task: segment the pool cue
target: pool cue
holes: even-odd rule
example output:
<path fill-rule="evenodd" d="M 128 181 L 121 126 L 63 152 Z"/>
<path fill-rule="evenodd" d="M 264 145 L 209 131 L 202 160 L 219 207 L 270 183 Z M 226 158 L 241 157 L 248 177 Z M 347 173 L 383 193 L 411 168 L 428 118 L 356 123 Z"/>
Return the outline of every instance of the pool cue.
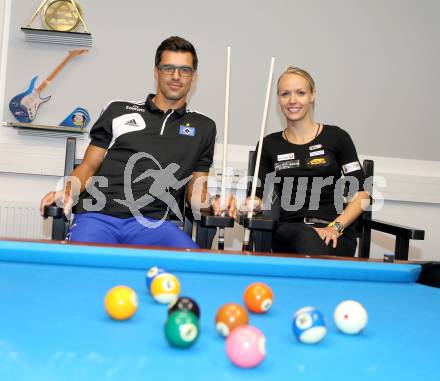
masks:
<path fill-rule="evenodd" d="M 269 73 L 266 94 L 264 109 L 261 126 L 259 142 L 254 172 L 253 176 L 251 192 L 250 199 L 251 210 L 247 212 L 247 216 L 250 220 L 253 215 L 253 208 L 255 197 L 261 157 L 263 139 L 264 137 L 266 125 L 267 115 L 271 87 L 274 67 L 275 57 L 272 57 L 271 60 Z M 249 251 L 250 229 L 245 228 L 244 237 L 243 242 L 242 251 Z"/>
<path fill-rule="evenodd" d="M 229 45 L 227 48 L 226 77 L 225 99 L 224 118 L 224 128 L 223 151 L 222 173 L 221 186 L 221 194 L 220 198 L 221 206 L 225 202 L 226 194 L 226 174 L 227 152 L 228 139 L 229 105 L 230 74 L 231 47 Z M 218 250 L 224 250 L 224 240 L 225 228 L 221 227 L 219 229 L 218 246 Z M 223 211 L 221 216 L 225 216 L 225 211 Z"/>

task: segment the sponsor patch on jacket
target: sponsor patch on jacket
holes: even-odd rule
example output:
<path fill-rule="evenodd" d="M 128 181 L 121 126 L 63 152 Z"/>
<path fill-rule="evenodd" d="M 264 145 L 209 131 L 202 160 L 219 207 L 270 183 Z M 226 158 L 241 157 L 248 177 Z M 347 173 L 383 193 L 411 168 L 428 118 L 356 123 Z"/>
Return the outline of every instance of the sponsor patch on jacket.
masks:
<path fill-rule="evenodd" d="M 182 125 L 180 125 L 179 130 L 179 134 L 182 135 L 191 136 L 195 136 L 195 128 L 193 127 Z"/>
<path fill-rule="evenodd" d="M 318 150 L 320 151 L 316 151 L 310 152 L 310 157 L 318 156 L 323 155 L 325 154 L 324 150 Z"/>
<path fill-rule="evenodd" d="M 293 153 L 289 153 L 285 154 L 277 155 L 277 159 L 278 163 L 280 161 L 293 160 L 295 158 L 295 154 Z"/>
<path fill-rule="evenodd" d="M 357 171 L 361 169 L 361 166 L 359 162 L 357 161 L 355 162 L 349 163 L 342 166 L 343 172 L 345 174 L 351 173 L 352 172 Z"/>
<path fill-rule="evenodd" d="M 306 166 L 309 167 L 315 167 L 324 166 L 328 165 L 328 161 L 329 163 L 327 156 L 323 156 L 321 157 L 317 157 L 309 158 L 306 163 Z"/>
<path fill-rule="evenodd" d="M 322 148 L 322 144 L 318 144 L 316 145 L 310 146 L 309 149 L 310 151 L 320 149 Z"/>
<path fill-rule="evenodd" d="M 299 167 L 300 161 L 298 160 L 287 160 L 289 161 L 284 161 L 275 163 L 274 168 L 277 171 L 288 169 L 296 168 Z"/>

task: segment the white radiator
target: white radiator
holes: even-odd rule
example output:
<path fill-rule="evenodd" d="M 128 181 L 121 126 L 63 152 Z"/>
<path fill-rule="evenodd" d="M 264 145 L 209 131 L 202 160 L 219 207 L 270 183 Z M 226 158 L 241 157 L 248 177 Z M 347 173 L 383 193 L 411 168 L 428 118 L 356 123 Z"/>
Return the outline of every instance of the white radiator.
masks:
<path fill-rule="evenodd" d="M 0 200 L 0 237 L 7 238 L 34 239 L 50 239 L 52 227 L 52 219 L 44 220 L 40 215 L 39 208 L 39 204 L 31 202 L 11 201 L 6 201 Z"/>

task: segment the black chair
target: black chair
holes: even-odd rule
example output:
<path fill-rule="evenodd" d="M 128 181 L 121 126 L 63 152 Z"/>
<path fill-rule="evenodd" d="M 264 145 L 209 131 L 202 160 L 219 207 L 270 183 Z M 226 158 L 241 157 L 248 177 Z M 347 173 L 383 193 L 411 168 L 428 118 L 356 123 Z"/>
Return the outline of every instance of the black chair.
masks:
<path fill-rule="evenodd" d="M 375 230 L 395 236 L 395 240 L 394 258 L 401 260 L 408 260 L 409 243 L 409 239 L 424 240 L 425 231 L 413 228 L 382 221 L 372 219 L 372 210 L 363 212 L 355 224 L 358 240 L 358 256 L 361 258 L 370 258 L 371 230 Z M 260 214 L 249 218 L 246 216 L 240 216 L 240 223 L 251 231 L 250 250 L 265 252 L 271 252 L 272 233 L 275 228 L 279 214 L 280 202 L 278 197 L 274 197 L 271 209 L 264 211 Z M 363 168 L 366 178 L 373 176 L 374 172 L 374 162 L 371 160 L 364 160 L 363 164 Z M 253 176 L 255 165 L 255 151 L 249 151 L 248 173 Z M 371 195 L 373 189 L 366 189 Z"/>
<path fill-rule="evenodd" d="M 178 226 L 192 238 L 193 228 L 195 224 L 195 242 L 202 248 L 211 248 L 214 237 L 218 227 L 232 227 L 234 224 L 234 219 L 227 217 L 212 216 L 209 212 L 202 212 L 200 216 L 196 219 L 190 208 L 186 207 L 185 200 L 183 196 L 179 202 L 184 217 L 183 221 L 179 220 L 176 216 L 170 216 L 170 220 Z M 52 234 L 52 240 L 64 240 L 69 229 L 70 221 L 66 219 L 63 210 L 55 205 L 45 206 L 44 217 L 53 217 Z M 76 166 L 80 164 L 82 160 L 75 158 L 76 146 L 76 139 L 72 137 L 68 137 L 66 144 L 66 150 L 64 172 L 64 176 L 68 176 Z"/>
<path fill-rule="evenodd" d="M 227 216 L 215 216 L 208 212 L 201 212 L 200 219 L 201 220 L 197 220 L 192 216 L 188 216 L 190 212 L 186 211 L 186 215 L 190 221 L 194 222 L 196 221 L 196 243 L 202 248 L 211 248 L 213 240 L 218 229 L 223 228 L 234 228 L 234 218 Z M 223 247 L 218 247 L 219 249 L 223 249 Z"/>

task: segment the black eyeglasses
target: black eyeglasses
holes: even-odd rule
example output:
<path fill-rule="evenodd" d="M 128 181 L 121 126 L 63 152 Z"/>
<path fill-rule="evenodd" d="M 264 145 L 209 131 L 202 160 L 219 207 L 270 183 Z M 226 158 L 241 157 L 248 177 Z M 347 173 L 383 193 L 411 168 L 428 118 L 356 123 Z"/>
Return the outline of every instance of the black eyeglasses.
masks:
<path fill-rule="evenodd" d="M 157 66 L 161 73 L 168 75 L 173 75 L 176 69 L 178 70 L 179 74 L 183 77 L 189 77 L 193 75 L 195 70 L 191 67 L 187 66 L 176 66 L 172 64 L 161 64 Z"/>

